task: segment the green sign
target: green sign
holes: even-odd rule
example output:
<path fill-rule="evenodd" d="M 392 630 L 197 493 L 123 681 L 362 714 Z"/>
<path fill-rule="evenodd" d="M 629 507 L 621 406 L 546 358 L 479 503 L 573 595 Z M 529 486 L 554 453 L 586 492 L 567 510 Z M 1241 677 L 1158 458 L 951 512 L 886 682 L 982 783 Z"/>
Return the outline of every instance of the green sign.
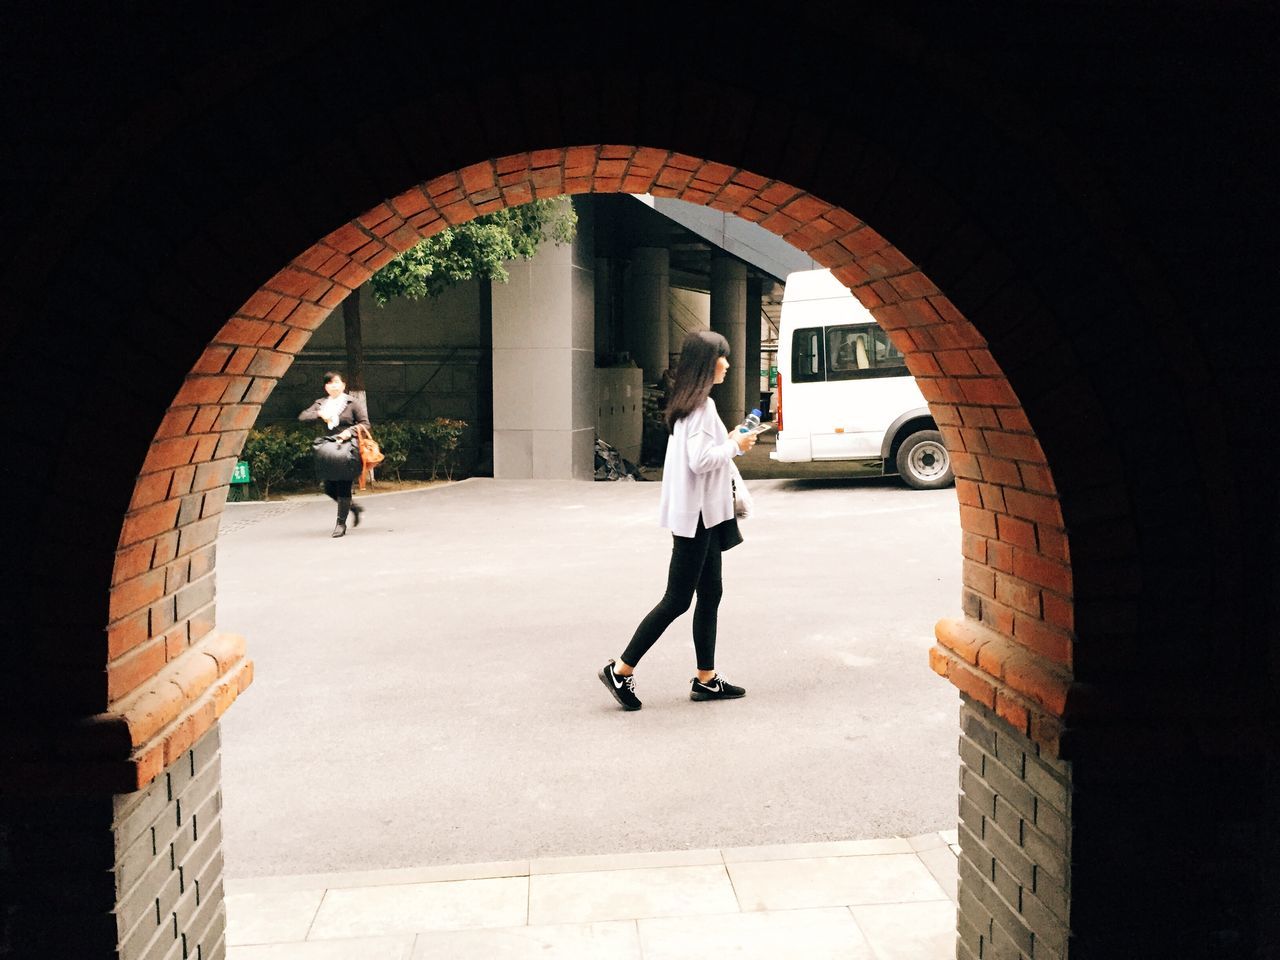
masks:
<path fill-rule="evenodd" d="M 239 460 L 235 466 L 229 483 L 236 484 L 250 483 L 251 479 L 249 464 L 247 461 Z"/>

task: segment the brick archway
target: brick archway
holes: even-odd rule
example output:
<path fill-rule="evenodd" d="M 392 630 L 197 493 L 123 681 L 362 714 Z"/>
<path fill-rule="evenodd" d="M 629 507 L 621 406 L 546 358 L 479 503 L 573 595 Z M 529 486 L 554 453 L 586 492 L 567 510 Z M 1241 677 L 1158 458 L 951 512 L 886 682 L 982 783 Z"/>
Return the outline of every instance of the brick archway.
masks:
<path fill-rule="evenodd" d="M 1018 783 L 1003 790 L 1053 796 L 1057 809 L 1039 813 L 1031 800 L 1013 813 L 1019 854 L 1024 822 L 1064 842 L 1066 775 L 1057 753 L 1072 687 L 1073 620 L 1072 577 L 1064 519 L 1049 464 L 1031 422 L 980 333 L 918 266 L 858 217 L 794 186 L 728 165 L 655 148 L 597 145 L 523 153 L 466 167 L 409 188 L 327 234 L 267 280 L 218 330 L 186 376 L 150 443 L 123 522 L 112 574 L 106 669 L 108 708 L 93 720 L 100 767 L 114 791 L 146 791 L 155 779 L 182 764 L 253 677 L 243 638 L 218 633 L 213 612 L 215 541 L 232 467 L 262 403 L 311 334 L 337 305 L 395 255 L 446 226 L 538 197 L 591 192 L 651 193 L 708 205 L 757 222 L 827 266 L 870 309 L 907 359 L 953 454 L 963 535 L 964 618 L 939 620 L 929 664 L 971 700 L 968 737 L 997 754 L 993 733 L 982 733 L 981 710 L 1008 723 L 1018 742 L 1001 744 L 1001 757 L 1019 750 Z M 1065 937 L 1066 906 L 1063 892 L 1053 915 L 1019 921 L 1051 940 Z M 982 814 L 966 838 L 974 860 L 996 861 L 996 841 L 984 837 Z M 966 775 L 996 783 L 978 752 Z M 1057 866 L 1055 884 L 1066 890 L 1065 867 Z"/>
<path fill-rule="evenodd" d="M 831 269 L 870 310 L 904 354 L 953 455 L 964 540 L 965 621 L 942 620 L 930 660 L 933 669 L 1055 756 L 1071 678 L 1072 638 L 1071 575 L 1067 537 L 1050 469 L 1027 415 L 978 331 L 920 269 L 875 230 L 851 214 L 788 184 L 719 163 L 654 148 L 600 145 L 531 152 L 473 165 L 410 188 L 328 234 L 265 282 L 218 331 L 184 381 L 151 442 L 124 520 L 112 576 L 107 672 L 108 708 L 102 722 L 120 717 L 131 741 L 119 784 L 140 790 L 207 730 L 252 678 L 242 639 L 217 634 L 213 618 L 214 541 L 232 467 L 261 404 L 310 335 L 337 305 L 398 253 L 451 224 L 538 197 L 591 192 L 651 193 L 711 206 L 759 223 Z"/>

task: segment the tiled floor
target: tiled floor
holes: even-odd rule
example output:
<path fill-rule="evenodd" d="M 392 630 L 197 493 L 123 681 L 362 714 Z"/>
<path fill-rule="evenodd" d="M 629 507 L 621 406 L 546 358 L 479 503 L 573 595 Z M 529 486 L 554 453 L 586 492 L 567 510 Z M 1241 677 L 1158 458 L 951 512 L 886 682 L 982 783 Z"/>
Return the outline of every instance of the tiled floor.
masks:
<path fill-rule="evenodd" d="M 403 870 L 226 881 L 229 960 L 523 960 L 535 957 L 580 960 L 682 960 L 711 954 L 753 960 L 939 960 L 954 957 L 957 836 L 951 831 L 909 838 L 524 861 Z"/>

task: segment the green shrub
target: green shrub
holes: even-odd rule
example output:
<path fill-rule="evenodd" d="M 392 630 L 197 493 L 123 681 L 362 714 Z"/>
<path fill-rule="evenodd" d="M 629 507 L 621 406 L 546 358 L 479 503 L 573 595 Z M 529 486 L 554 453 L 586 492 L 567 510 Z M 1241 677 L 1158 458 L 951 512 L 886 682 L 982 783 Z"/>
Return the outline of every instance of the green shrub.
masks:
<path fill-rule="evenodd" d="M 304 431 L 297 428 L 271 425 L 250 430 L 241 455 L 249 464 L 252 481 L 264 500 L 268 497 L 271 486 L 295 474 L 305 462 L 309 463 L 312 453 L 313 431 Z"/>
<path fill-rule="evenodd" d="M 401 478 L 401 471 L 409 461 L 412 455 L 420 426 L 410 421 L 389 421 L 378 426 L 374 435 L 385 458 L 376 471 L 393 475 L 398 482 Z"/>
<path fill-rule="evenodd" d="M 429 465 L 431 481 L 437 479 L 438 473 L 443 470 L 447 479 L 451 481 L 456 464 L 456 457 L 462 434 L 467 425 L 465 421 L 441 418 L 426 423 L 423 433 L 425 458 Z"/>
<path fill-rule="evenodd" d="M 437 418 L 429 421 L 401 420 L 383 422 L 374 427 L 373 434 L 386 458 L 377 469 L 378 474 L 401 480 L 404 473 L 438 479 L 441 474 L 452 481 L 461 437 L 467 425 L 465 421 Z M 249 463 L 254 489 L 260 498 L 267 499 L 272 487 L 283 481 L 308 477 L 313 460 L 312 442 L 317 433 L 313 425 L 270 425 L 250 430 L 241 455 Z"/>
<path fill-rule="evenodd" d="M 465 421 L 437 418 L 429 421 L 409 420 L 387 421 L 374 428 L 373 432 L 386 458 L 378 469 L 400 480 L 403 472 L 420 473 L 434 481 L 442 473 L 451 481 L 456 466 L 457 452 L 462 434 L 467 425 Z"/>

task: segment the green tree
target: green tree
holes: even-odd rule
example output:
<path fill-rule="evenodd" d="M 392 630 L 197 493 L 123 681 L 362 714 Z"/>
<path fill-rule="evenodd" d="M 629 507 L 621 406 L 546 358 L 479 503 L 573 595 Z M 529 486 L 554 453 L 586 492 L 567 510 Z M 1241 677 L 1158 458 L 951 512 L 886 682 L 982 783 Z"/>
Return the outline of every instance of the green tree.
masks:
<path fill-rule="evenodd" d="M 541 242 L 548 239 L 557 245 L 571 242 L 576 234 L 577 217 L 566 197 L 534 201 L 498 211 L 446 229 L 422 241 L 384 266 L 369 280 L 374 300 L 381 306 L 397 296 L 415 300 L 437 296 L 454 284 L 473 279 L 506 282 L 510 279 L 503 261 L 533 258 Z M 348 387 L 358 396 L 364 397 L 362 329 L 358 295 L 353 294 L 343 302 Z"/>
<path fill-rule="evenodd" d="M 448 228 L 422 241 L 390 262 L 373 276 L 370 282 L 374 300 L 381 305 L 396 297 L 415 299 L 437 296 L 450 286 L 471 279 L 506 281 L 510 278 L 502 263 L 516 259 L 531 260 L 542 240 L 549 240 L 558 245 L 573 241 L 578 221 L 571 205 L 562 198 L 538 200 L 494 212 L 460 225 Z"/>

